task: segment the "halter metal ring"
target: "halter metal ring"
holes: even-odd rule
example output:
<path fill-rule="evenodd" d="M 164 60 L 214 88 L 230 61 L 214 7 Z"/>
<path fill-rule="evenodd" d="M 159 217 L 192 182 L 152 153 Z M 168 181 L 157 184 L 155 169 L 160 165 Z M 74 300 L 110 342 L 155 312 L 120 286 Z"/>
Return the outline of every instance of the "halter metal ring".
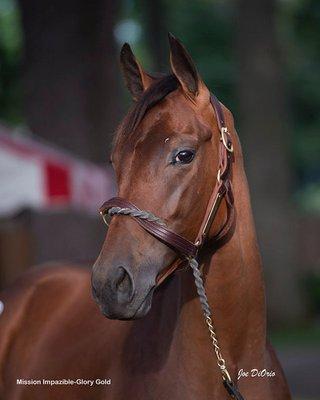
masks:
<path fill-rule="evenodd" d="M 99 212 L 105 224 L 109 227 L 109 222 L 106 217 L 106 213 L 105 213 L 102 211 Z"/>
<path fill-rule="evenodd" d="M 228 152 L 232 153 L 233 151 L 233 144 L 229 141 L 227 139 L 226 135 L 228 131 L 228 128 L 226 127 L 221 127 L 221 140 L 223 144 L 224 145 Z"/>

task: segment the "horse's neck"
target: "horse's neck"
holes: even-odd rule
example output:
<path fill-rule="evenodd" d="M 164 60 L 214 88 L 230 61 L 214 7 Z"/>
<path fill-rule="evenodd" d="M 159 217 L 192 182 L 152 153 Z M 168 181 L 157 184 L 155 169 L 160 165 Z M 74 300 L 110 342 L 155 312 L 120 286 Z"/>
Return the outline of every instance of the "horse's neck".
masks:
<path fill-rule="evenodd" d="M 254 352 L 262 354 L 265 348 L 266 325 L 265 308 L 265 298 L 259 251 L 257 245 L 256 235 L 251 210 L 248 188 L 240 155 L 240 159 L 234 169 L 233 181 L 236 215 L 236 227 L 232 238 L 214 254 L 211 254 L 203 269 L 206 271 L 205 286 L 209 302 L 212 309 L 214 323 L 223 353 L 236 364 L 241 360 L 244 355 Z M 187 326 L 193 338 L 200 338 L 202 331 L 206 334 L 199 310 L 198 298 L 194 298 L 194 290 L 190 278 L 188 282 L 182 282 L 180 290 L 182 298 L 179 324 Z M 209 339 L 205 343 L 206 348 L 207 353 L 210 345 Z"/>
<path fill-rule="evenodd" d="M 255 359 L 265 352 L 265 307 L 264 288 L 261 270 L 261 264 L 252 217 L 249 197 L 246 180 L 241 161 L 241 154 L 236 154 L 236 162 L 234 167 L 233 180 L 236 214 L 236 227 L 232 237 L 225 245 L 209 257 L 204 268 L 206 272 L 205 287 L 213 314 L 213 321 L 223 355 L 226 359 L 231 372 L 235 372 L 239 364 L 243 362 L 244 358 L 254 354 Z M 186 374 L 193 375 L 195 370 L 194 362 L 206 365 L 215 364 L 214 354 L 211 350 L 209 336 L 204 323 L 199 301 L 196 293 L 192 274 L 190 270 L 181 272 L 163 284 L 155 294 L 155 300 L 150 314 L 143 320 L 134 322 L 129 336 L 134 342 L 132 349 L 134 357 L 138 357 L 137 347 L 141 346 L 142 353 L 147 354 L 150 349 L 150 356 L 144 361 L 149 369 L 162 369 L 168 359 L 180 360 Z M 190 361 L 190 350 L 193 355 L 193 362 Z"/>

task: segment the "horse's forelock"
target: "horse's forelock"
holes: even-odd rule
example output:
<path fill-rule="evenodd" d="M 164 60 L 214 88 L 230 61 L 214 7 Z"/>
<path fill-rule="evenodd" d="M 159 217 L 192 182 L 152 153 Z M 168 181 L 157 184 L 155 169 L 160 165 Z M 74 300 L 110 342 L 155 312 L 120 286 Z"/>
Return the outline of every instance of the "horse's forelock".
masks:
<path fill-rule="evenodd" d="M 163 99 L 170 93 L 178 88 L 178 82 L 177 78 L 173 75 L 167 75 L 160 78 L 153 83 L 143 94 L 141 98 L 135 103 L 120 125 L 117 132 L 116 140 L 127 137 L 134 132 L 137 127 L 140 123 L 148 111 Z"/>

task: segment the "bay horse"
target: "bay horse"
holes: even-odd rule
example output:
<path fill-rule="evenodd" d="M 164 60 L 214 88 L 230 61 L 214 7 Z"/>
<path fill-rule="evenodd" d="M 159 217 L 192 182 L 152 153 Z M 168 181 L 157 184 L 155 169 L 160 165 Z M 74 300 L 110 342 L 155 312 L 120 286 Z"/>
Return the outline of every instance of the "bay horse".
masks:
<path fill-rule="evenodd" d="M 291 398 L 282 369 L 266 336 L 266 312 L 263 276 L 240 145 L 231 113 L 225 106 L 214 100 L 183 45 L 170 34 L 170 61 L 172 74 L 153 76 L 145 72 L 126 43 L 121 50 L 121 65 L 127 86 L 136 102 L 120 126 L 116 135 L 112 159 L 118 185 L 119 197 L 126 200 L 130 215 L 117 215 L 112 218 L 101 252 L 93 267 L 91 278 L 89 270 L 75 265 L 49 265 L 38 268 L 20 278 L 14 285 L 0 294 L 4 307 L 0 320 L 0 400 L 75 399 L 114 400 L 131 399 L 148 400 L 213 399 L 226 400 L 232 398 L 222 383 L 220 370 L 210 343 L 190 268 L 182 265 L 172 274 L 171 267 L 179 257 L 172 239 L 182 238 L 181 243 L 194 243 L 205 215 L 214 187 L 225 178 L 218 173 L 222 144 L 231 153 L 230 145 L 219 130 L 219 111 L 232 141 L 232 173 L 228 177 L 229 200 L 225 194 L 215 212 L 215 218 L 210 224 L 198 255 L 209 303 L 213 310 L 213 325 L 231 378 L 245 400 L 283 400 Z M 149 224 L 132 216 L 137 204 L 140 217 L 144 209 L 154 221 Z M 160 231 L 174 234 L 159 240 Z M 225 230 L 222 240 L 215 239 Z M 228 204 L 232 204 L 233 219 Z"/>

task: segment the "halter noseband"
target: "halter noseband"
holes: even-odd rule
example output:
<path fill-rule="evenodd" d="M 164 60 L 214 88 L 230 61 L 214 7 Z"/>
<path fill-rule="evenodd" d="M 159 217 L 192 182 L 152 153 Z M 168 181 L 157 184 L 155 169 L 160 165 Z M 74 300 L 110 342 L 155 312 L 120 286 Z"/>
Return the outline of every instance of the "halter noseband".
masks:
<path fill-rule="evenodd" d="M 157 278 L 157 287 L 170 275 L 175 271 L 187 260 L 193 271 L 198 294 L 203 312 L 205 321 L 207 325 L 217 359 L 217 363 L 221 371 L 223 380 L 223 384 L 231 398 L 238 400 L 245 400 L 231 378 L 226 366 L 226 362 L 222 356 L 216 335 L 213 325 L 211 311 L 206 294 L 201 274 L 196 258 L 200 249 L 207 239 L 211 227 L 220 205 L 223 198 L 225 199 L 227 207 L 227 216 L 226 221 L 214 239 L 218 242 L 227 236 L 234 222 L 234 204 L 231 181 L 232 163 L 234 161 L 233 150 L 233 146 L 230 134 L 226 125 L 221 105 L 217 98 L 211 93 L 210 101 L 214 110 L 220 134 L 219 155 L 219 163 L 217 175 L 217 181 L 211 194 L 196 240 L 193 242 L 174 232 L 167 228 L 162 221 L 151 213 L 141 210 L 135 205 L 127 200 L 119 197 L 115 197 L 105 202 L 99 210 L 103 219 L 107 224 L 106 215 L 127 215 L 135 219 L 138 224 L 146 231 L 175 251 L 180 257 L 166 269 L 160 272 Z"/>

